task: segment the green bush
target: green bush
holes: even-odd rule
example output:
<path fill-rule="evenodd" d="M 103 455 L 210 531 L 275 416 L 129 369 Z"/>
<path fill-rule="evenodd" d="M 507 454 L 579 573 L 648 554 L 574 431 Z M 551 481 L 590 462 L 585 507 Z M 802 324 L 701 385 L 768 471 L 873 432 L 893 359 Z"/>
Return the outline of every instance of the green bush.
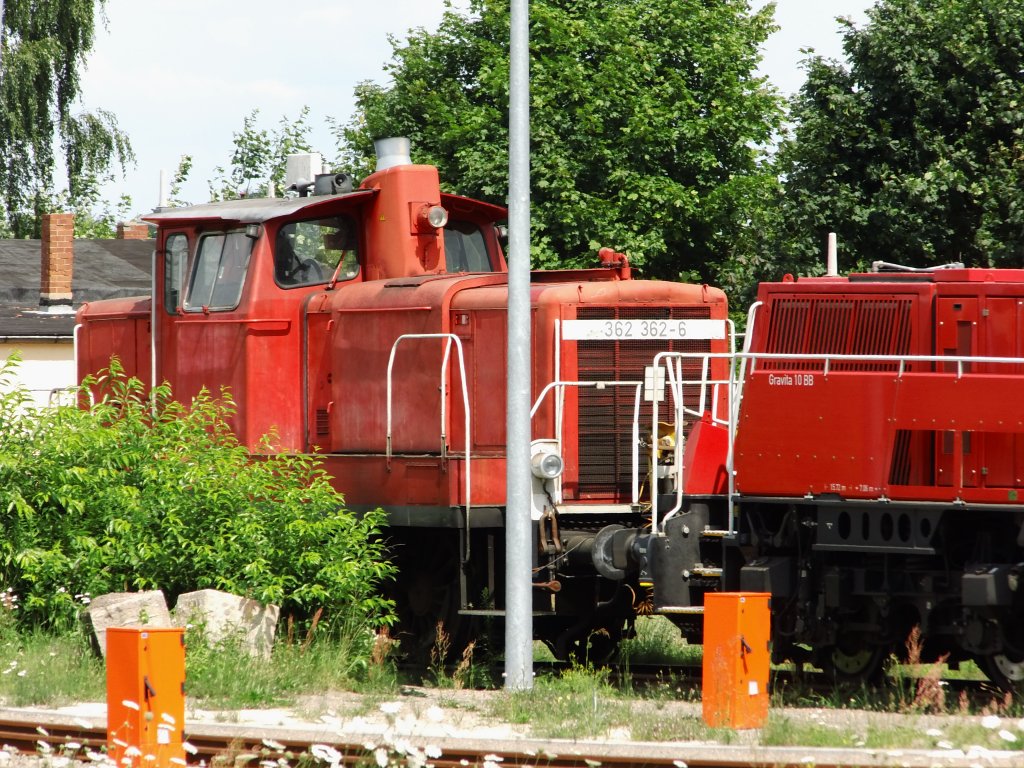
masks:
<path fill-rule="evenodd" d="M 147 393 L 138 380 L 127 378 L 115 360 L 109 370 L 87 383 L 78 395 L 85 403 L 94 392 L 96 403 L 84 408 L 63 407 L 33 411 L 24 392 L 16 389 L 0 396 L 0 590 L 11 589 L 19 597 L 18 626 L 62 630 L 71 627 L 88 596 L 109 592 L 162 589 L 170 602 L 183 592 L 210 587 L 276 604 L 302 628 L 313 624 L 351 636 L 391 622 L 390 604 L 375 589 L 394 572 L 379 533 L 384 514 L 379 510 L 360 517 L 347 511 L 316 456 L 292 454 L 254 456 L 234 438 L 227 423 L 234 410 L 230 397 L 201 394 L 187 406 L 174 401 L 166 384 Z M 12 363 L 0 367 L 0 385 L 10 382 Z M 318 623 L 309 621 L 322 608 Z"/>

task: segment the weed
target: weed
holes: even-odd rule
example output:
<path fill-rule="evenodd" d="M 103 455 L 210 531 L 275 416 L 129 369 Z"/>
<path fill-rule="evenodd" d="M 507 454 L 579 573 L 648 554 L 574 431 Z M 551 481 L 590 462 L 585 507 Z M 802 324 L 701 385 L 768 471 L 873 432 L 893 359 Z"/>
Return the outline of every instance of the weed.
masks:
<path fill-rule="evenodd" d="M 102 700 L 105 693 L 105 669 L 102 661 L 96 658 L 85 635 L 80 632 L 57 637 L 40 632 L 33 632 L 20 635 L 4 632 L 0 636 L 0 659 L 4 660 L 0 675 L 0 701 L 9 706 L 50 705 L 62 705 L 84 700 Z"/>
<path fill-rule="evenodd" d="M 430 650 L 430 656 L 429 669 L 434 679 L 435 684 L 442 685 L 446 684 L 447 678 L 445 667 L 448 655 L 451 648 L 451 639 L 444 626 L 443 621 L 438 621 L 435 630 L 434 642 Z"/>
<path fill-rule="evenodd" d="M 635 636 L 622 642 L 620 648 L 620 656 L 625 664 L 637 664 L 656 663 L 700 666 L 702 657 L 702 646 L 688 645 L 677 627 L 663 616 L 640 616 L 635 623 Z"/>

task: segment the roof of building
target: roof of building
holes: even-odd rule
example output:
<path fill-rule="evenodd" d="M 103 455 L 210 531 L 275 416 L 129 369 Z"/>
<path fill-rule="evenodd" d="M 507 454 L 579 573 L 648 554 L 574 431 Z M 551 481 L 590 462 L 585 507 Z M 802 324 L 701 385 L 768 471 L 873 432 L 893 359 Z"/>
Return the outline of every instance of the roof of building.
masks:
<path fill-rule="evenodd" d="M 0 341 L 45 340 L 64 341 L 73 336 L 74 314 L 67 311 L 47 311 L 40 307 L 41 240 L 0 240 Z M 75 239 L 74 244 L 74 265 L 72 281 L 73 303 L 75 308 L 88 301 L 150 294 L 153 240 L 128 239 L 90 240 Z"/>

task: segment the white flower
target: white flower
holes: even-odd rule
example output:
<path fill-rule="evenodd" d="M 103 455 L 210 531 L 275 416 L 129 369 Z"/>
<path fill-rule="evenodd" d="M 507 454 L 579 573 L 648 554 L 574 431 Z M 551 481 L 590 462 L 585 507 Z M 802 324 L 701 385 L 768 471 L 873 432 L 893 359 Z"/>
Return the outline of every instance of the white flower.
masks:
<path fill-rule="evenodd" d="M 428 744 L 425 748 L 424 752 L 428 758 L 433 759 L 437 759 L 441 757 L 443 753 L 441 748 L 436 745 Z"/>
<path fill-rule="evenodd" d="M 1009 731 L 1005 729 L 1001 729 L 998 733 L 999 737 L 1005 741 L 1010 742 L 1015 742 L 1017 739 L 1016 735 Z"/>
<path fill-rule="evenodd" d="M 388 751 L 382 747 L 375 750 L 374 755 L 376 763 L 380 768 L 386 768 L 388 765 Z"/>
<path fill-rule="evenodd" d="M 489 754 L 484 756 L 484 760 L 487 761 L 499 763 L 503 761 L 503 757 L 495 754 Z"/>
<path fill-rule="evenodd" d="M 22 678 L 26 676 L 27 674 L 27 670 L 20 670 L 17 674 L 18 677 Z"/>
<path fill-rule="evenodd" d="M 682 760 L 675 760 L 674 759 L 673 764 L 676 768 L 688 768 L 687 763 Z"/>
<path fill-rule="evenodd" d="M 335 765 L 341 762 L 342 756 L 338 751 L 329 745 L 319 744 L 313 744 L 310 748 L 310 753 L 316 758 L 322 761 Z"/>
<path fill-rule="evenodd" d="M 44 736 L 49 737 L 50 735 L 48 731 L 43 727 L 41 726 L 37 726 L 36 728 L 36 732 Z"/>
<path fill-rule="evenodd" d="M 85 754 L 90 761 L 97 762 L 103 761 L 107 759 L 107 757 L 105 754 L 91 750 L 87 750 Z"/>
<path fill-rule="evenodd" d="M 995 715 L 989 715 L 981 719 L 981 724 L 983 728 L 990 729 L 994 729 L 998 727 L 1000 723 L 1000 718 Z"/>
<path fill-rule="evenodd" d="M 136 757 L 142 754 L 140 749 L 133 745 L 128 747 L 125 751 L 125 756 L 130 757 Z"/>
<path fill-rule="evenodd" d="M 933 737 L 940 737 L 944 734 L 940 729 L 936 728 L 931 728 L 926 731 L 926 735 Z"/>
<path fill-rule="evenodd" d="M 121 701 L 121 705 L 125 707 L 131 709 L 135 711 L 140 711 L 140 707 L 138 703 L 131 700 L 126 699 Z"/>
<path fill-rule="evenodd" d="M 172 726 L 176 724 L 176 719 L 171 715 L 167 713 L 161 713 L 161 719 Z"/>
<path fill-rule="evenodd" d="M 936 745 L 939 749 L 952 750 L 953 746 L 951 742 L 945 741 L 939 741 Z"/>
<path fill-rule="evenodd" d="M 264 738 L 262 741 L 263 745 L 269 749 L 277 751 L 282 752 L 287 748 L 282 744 L 272 739 Z"/>
<path fill-rule="evenodd" d="M 41 740 L 37 740 L 36 743 L 39 751 L 45 754 L 52 752 L 52 747 L 46 742 Z"/>
<path fill-rule="evenodd" d="M 397 714 L 401 709 L 403 705 L 399 702 L 385 702 L 379 705 L 379 709 L 382 713 L 390 715 Z"/>
<path fill-rule="evenodd" d="M 184 751 L 191 755 L 194 755 L 198 753 L 198 748 L 189 742 L 186 741 L 182 743 L 182 747 Z"/>

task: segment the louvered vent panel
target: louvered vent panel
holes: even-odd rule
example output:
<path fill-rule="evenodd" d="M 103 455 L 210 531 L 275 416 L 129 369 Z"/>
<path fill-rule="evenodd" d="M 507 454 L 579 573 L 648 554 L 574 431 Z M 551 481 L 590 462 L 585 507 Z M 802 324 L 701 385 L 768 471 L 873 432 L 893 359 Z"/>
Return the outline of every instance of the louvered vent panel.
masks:
<path fill-rule="evenodd" d="M 579 394 L 579 491 L 581 497 L 615 503 L 628 503 L 631 499 L 632 447 L 632 419 L 635 390 L 625 387 L 610 387 L 605 389 L 581 388 Z M 577 341 L 578 374 L 580 381 L 643 380 L 645 367 L 651 364 L 655 355 L 662 351 L 693 352 L 710 352 L 710 340 L 654 340 L 650 341 Z M 710 317 L 710 308 L 699 307 L 630 307 L 608 308 L 578 307 L 577 319 L 705 319 Z M 684 378 L 699 379 L 701 371 L 700 360 L 693 360 L 684 369 Z M 683 393 L 686 404 L 697 407 L 700 388 L 693 386 Z M 666 416 L 660 420 L 669 420 L 672 407 L 671 393 L 667 392 L 667 400 L 659 405 L 659 413 Z M 650 425 L 651 403 L 641 402 L 641 426 Z M 641 478 L 647 470 L 641 465 Z"/>
<path fill-rule="evenodd" d="M 909 297 L 806 297 L 778 298 L 773 301 L 765 352 L 785 354 L 876 355 L 904 355 L 910 352 L 913 299 Z M 832 361 L 830 368 L 837 371 L 895 370 L 899 364 L 894 362 Z M 821 370 L 825 364 L 820 361 L 782 360 L 778 361 L 763 361 L 758 365 L 764 370 Z"/>

